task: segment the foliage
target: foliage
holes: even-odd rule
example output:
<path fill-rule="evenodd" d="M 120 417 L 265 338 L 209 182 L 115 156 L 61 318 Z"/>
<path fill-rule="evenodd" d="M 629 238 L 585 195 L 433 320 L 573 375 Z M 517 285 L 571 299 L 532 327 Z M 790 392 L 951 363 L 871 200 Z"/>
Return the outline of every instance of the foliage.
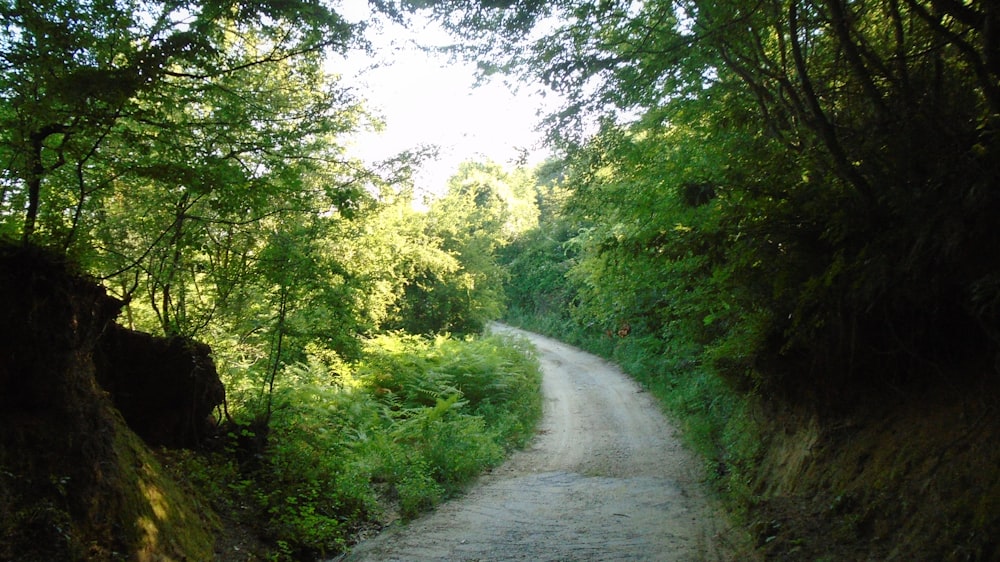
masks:
<path fill-rule="evenodd" d="M 272 414 L 265 443 L 253 425 L 234 426 L 226 452 L 206 463 L 193 458 L 190 472 L 222 512 L 233 513 L 232 505 L 241 505 L 243 515 L 274 548 L 279 559 L 298 560 L 328 556 L 345 549 L 354 534 L 394 511 L 409 519 L 455 493 L 487 467 L 497 464 L 509 449 L 527 442 L 541 413 L 539 367 L 525 342 L 494 336 L 478 339 L 457 340 L 441 337 L 430 339 L 404 335 L 382 335 L 367 341 L 361 359 L 353 366 L 337 358 L 335 352 L 312 346 L 305 361 L 287 365 L 276 379 Z M 260 414 L 248 409 L 237 414 L 240 419 L 255 420 Z"/>
<path fill-rule="evenodd" d="M 567 1 L 463 8 L 449 1 L 421 3 L 473 43 L 469 48 L 488 61 L 484 71 L 515 71 L 541 80 L 569 97 L 565 109 L 549 117 L 551 136 L 566 142 L 575 171 L 568 180 L 582 232 L 575 240 L 585 257 L 570 273 L 580 301 L 571 305 L 581 319 L 614 330 L 623 319 L 651 333 L 681 333 L 708 349 L 704 359 L 741 387 L 835 411 L 859 400 L 929 384 L 947 364 L 965 357 L 988 357 L 996 351 L 996 231 L 988 224 L 997 212 L 999 73 L 991 30 L 998 18 L 987 2 L 958 3 L 878 0 L 847 2 L 768 1 L 750 6 L 729 0 L 635 3 Z"/>
<path fill-rule="evenodd" d="M 507 317 L 524 311 L 531 315 L 558 315 L 568 310 L 573 293 L 564 281 L 565 275 L 575 256 L 574 247 L 566 244 L 574 235 L 572 222 L 562 216 L 562 206 L 570 192 L 555 179 L 545 179 L 547 174 L 562 172 L 558 162 L 552 162 L 541 167 L 536 172 L 535 198 L 539 208 L 539 221 L 537 227 L 526 231 L 498 251 L 498 261 L 508 274 L 504 288 L 508 308 Z"/>
<path fill-rule="evenodd" d="M 423 334 L 475 334 L 510 304 L 509 315 L 534 318 L 621 361 L 683 414 L 723 480 L 746 496 L 744 472 L 758 453 L 742 393 L 831 413 L 921 389 L 958 361 L 992 373 L 1000 339 L 1000 242 L 993 224 L 999 210 L 1000 14 L 988 1 L 826 0 L 591 2 L 576 0 L 471 3 L 448 0 L 377 2 L 375 7 L 398 19 L 404 9 L 427 10 L 463 38 L 485 73 L 510 72 L 540 80 L 568 100 L 545 124 L 566 158 L 530 174 L 487 163 L 465 164 L 425 215 L 412 210 L 407 171 L 416 155 L 402 155 L 384 177 L 344 158 L 339 139 L 370 121 L 345 87 L 323 71 L 323 53 L 355 45 L 360 30 L 317 2 L 0 2 L 0 162 L 0 235 L 57 248 L 73 256 L 126 301 L 126 320 L 135 327 L 209 339 L 228 382 L 241 459 L 239 488 L 290 556 L 339 550 L 356 523 L 381 509 L 369 480 L 410 515 L 438 501 L 529 431 L 531 380 L 493 376 L 515 362 L 484 343 L 377 335 L 388 328 Z"/>
<path fill-rule="evenodd" d="M 497 251 L 508 244 L 514 237 L 537 223 L 537 210 L 532 191 L 534 178 L 522 168 L 509 173 L 496 164 L 467 162 L 462 164 L 457 174 L 450 179 L 447 193 L 431 205 L 426 218 L 428 235 L 439 242 L 441 249 L 453 256 L 457 267 L 447 271 L 423 270 L 407 285 L 398 315 L 398 322 L 389 325 L 413 333 L 478 333 L 487 323 L 501 314 L 505 303 L 502 286 L 504 272 L 496 263 Z"/>
<path fill-rule="evenodd" d="M 749 476 L 760 454 L 761 442 L 748 412 L 749 402 L 719 376 L 723 360 L 732 361 L 757 349 L 753 341 L 740 341 L 727 326 L 735 323 L 737 305 L 719 299 L 722 279 L 712 279 L 712 262 L 704 255 L 693 254 L 687 245 L 705 244 L 716 236 L 710 210 L 718 201 L 691 208 L 685 201 L 685 188 L 671 192 L 655 181 L 643 182 L 643 174 L 656 165 L 662 177 L 675 167 L 698 175 L 697 169 L 672 162 L 685 150 L 686 134 L 673 129 L 670 143 L 652 135 L 618 136 L 614 150 L 603 153 L 602 166 L 591 184 L 580 188 L 547 222 L 512 245 L 508 264 L 512 277 L 507 289 L 513 304 L 505 320 L 573 343 L 614 360 L 652 392 L 682 426 L 684 438 L 703 456 L 707 475 L 737 503 L 750 501 Z M 617 168 L 616 155 L 641 153 L 643 166 Z M 673 213 L 673 222 L 663 226 L 654 219 L 657 209 L 663 214 Z M 640 201 L 626 203 L 625 189 Z M 628 216 L 628 227 L 612 221 Z M 732 342 L 728 352 L 722 341 Z M 606 201 L 618 201 L 624 204 L 608 205 Z M 561 233 L 561 241 L 550 233 Z"/>
<path fill-rule="evenodd" d="M 0 160 L 0 235 L 68 254 L 126 304 L 124 321 L 132 328 L 199 338 L 208 342 L 228 390 L 224 422 L 231 433 L 222 450 L 194 472 L 223 510 L 245 514 L 285 559 L 296 559 L 340 551 L 353 532 L 386 509 L 380 496 L 397 501 L 407 517 L 433 505 L 501 456 L 509 444 L 531 433 L 531 384 L 516 384 L 516 371 L 530 366 L 493 347 L 468 342 L 448 350 L 468 359 L 467 346 L 499 358 L 479 371 L 449 373 L 446 386 L 435 373 L 416 371 L 398 390 L 428 389 L 442 400 L 398 409 L 351 375 L 366 362 L 362 339 L 398 325 L 428 331 L 477 331 L 502 306 L 491 251 L 505 219 L 466 214 L 430 219 L 412 209 L 412 167 L 423 155 L 408 152 L 370 170 L 345 155 L 342 139 L 362 128 L 376 126 L 340 78 L 327 72 L 327 56 L 359 46 L 362 26 L 349 24 L 322 2 L 52 2 L 0 2 L 5 25 L 0 30 Z M 531 207 L 512 213 L 521 229 L 531 218 Z M 467 223 L 475 235 L 447 233 Z M 416 346 L 405 353 L 432 353 Z"/>
<path fill-rule="evenodd" d="M 317 174 L 332 162 L 331 137 L 357 126 L 360 114 L 356 105 L 319 67 L 325 49 L 343 51 L 356 42 L 357 31 L 332 11 L 312 2 L 262 3 L 195 3 L 181 7 L 169 2 L 101 2 L 80 4 L 55 0 L 29 4 L 5 2 L 1 7 L 6 24 L 0 39 L 4 108 L 2 217 L 5 232 L 81 255 L 89 268 L 102 253 L 106 273 L 134 267 L 155 252 L 161 254 L 145 272 L 159 275 L 159 290 L 169 286 L 179 264 L 171 250 L 198 247 L 205 242 L 268 212 L 276 199 L 304 191 L 300 175 L 305 169 Z"/>
<path fill-rule="evenodd" d="M 533 352 L 529 345 L 520 340 L 498 336 L 461 340 L 438 336 L 431 340 L 415 336 L 391 335 L 377 337 L 371 342 L 366 360 L 358 367 L 357 376 L 375 390 L 384 403 L 400 413 L 414 407 L 438 407 L 442 399 L 458 396 L 463 410 L 474 416 L 482 417 L 489 427 L 503 428 L 501 444 L 505 449 L 522 445 L 533 435 L 533 425 L 540 415 L 538 365 L 532 362 Z"/>
<path fill-rule="evenodd" d="M 489 61 L 484 71 L 514 70 L 543 80 L 569 96 L 564 110 L 549 117 L 552 137 L 568 144 L 562 184 L 572 193 L 559 212 L 513 245 L 504 262 L 511 272 L 509 317 L 614 358 L 658 395 L 679 418 L 736 506 L 754 505 L 752 477 L 769 439 L 751 410 L 766 407 L 764 419 L 791 410 L 825 420 L 887 411 L 891 404 L 921 396 L 928 388 L 975 389 L 996 370 L 997 232 L 988 223 L 998 210 L 997 106 L 997 47 L 988 28 L 997 24 L 997 13 L 988 2 L 805 1 L 742 3 L 723 0 L 647 3 L 591 2 L 518 3 L 514 10 L 460 9 L 452 2 L 429 3 L 456 27 L 489 23 L 464 34 Z"/>
<path fill-rule="evenodd" d="M 363 24 L 348 24 L 330 4 L 313 1 L 78 2 L 51 0 L 29 3 L 0 0 L 0 161 L 0 236 L 68 255 L 124 303 L 124 324 L 143 330 L 207 341 L 229 391 L 223 422 L 232 432 L 222 451 L 201 466 L 191 460 L 192 474 L 225 509 L 255 516 L 282 557 L 297 558 L 340 550 L 359 524 L 377 518 L 387 496 L 408 516 L 437 503 L 530 434 L 538 412 L 536 367 L 498 343 L 408 340 L 399 357 L 434 356 L 417 370 L 401 373 L 392 401 L 353 373 L 389 356 L 364 342 L 390 327 L 429 333 L 477 333 L 503 309 L 495 250 L 536 221 L 528 174 L 489 164 L 466 164 L 448 196 L 425 215 L 412 209 L 412 169 L 424 154 L 404 153 L 370 169 L 345 156 L 344 139 L 360 129 L 378 126 L 339 77 L 328 72 L 330 57 L 362 45 Z M 396 19 L 401 14 L 388 2 L 375 2 L 375 11 Z M 463 360 L 453 364 L 437 357 L 448 353 Z"/>
<path fill-rule="evenodd" d="M 408 203 L 409 173 L 423 155 L 407 152 L 370 171 L 344 155 L 343 137 L 360 129 L 376 125 L 338 77 L 326 71 L 327 56 L 362 46 L 362 24 L 349 24 L 331 7 L 309 0 L 289 2 L 100 2 L 80 4 L 55 0 L 32 3 L 0 3 L 5 25 L 0 32 L 0 89 L 4 97 L 0 154 L 5 165 L 0 180 L 0 234 L 66 252 L 126 303 L 124 320 L 130 328 L 202 338 L 212 345 L 221 364 L 249 373 L 265 386 L 283 363 L 302 359 L 302 347 L 314 339 L 350 358 L 358 353 L 357 334 L 378 330 L 412 272 L 405 256 L 441 261 L 434 244 L 411 243 L 421 251 L 400 254 L 399 266 L 365 262 L 365 255 L 349 251 L 351 240 L 365 237 L 368 247 L 392 248 L 386 224 L 372 237 L 378 219 Z"/>

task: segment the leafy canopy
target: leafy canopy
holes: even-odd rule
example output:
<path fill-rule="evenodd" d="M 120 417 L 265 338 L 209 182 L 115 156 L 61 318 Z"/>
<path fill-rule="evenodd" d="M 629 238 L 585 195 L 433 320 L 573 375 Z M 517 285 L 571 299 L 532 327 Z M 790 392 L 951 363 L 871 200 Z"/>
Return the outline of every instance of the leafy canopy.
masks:
<path fill-rule="evenodd" d="M 647 324 L 655 331 L 681 317 L 702 318 L 720 368 L 737 379 L 831 402 L 850 399 L 863 378 L 887 388 L 929 377 L 941 364 L 991 355 L 998 333 L 997 232 L 989 225 L 1000 209 L 997 128 L 1000 124 L 1000 51 L 992 33 L 1000 18 L 989 2 L 962 3 L 910 0 L 775 0 L 748 4 L 730 0 L 693 0 L 681 2 L 603 2 L 505 3 L 462 8 L 455 2 L 430 2 L 430 10 L 472 42 L 470 50 L 487 61 L 484 72 L 512 71 L 539 80 L 568 97 L 564 109 L 548 118 L 551 136 L 566 143 L 574 171 L 566 181 L 575 194 L 569 206 L 585 229 L 573 243 L 586 257 L 570 271 L 584 308 L 607 324 L 615 317 L 660 318 Z M 701 293 L 707 298 L 690 305 L 690 296 Z"/>

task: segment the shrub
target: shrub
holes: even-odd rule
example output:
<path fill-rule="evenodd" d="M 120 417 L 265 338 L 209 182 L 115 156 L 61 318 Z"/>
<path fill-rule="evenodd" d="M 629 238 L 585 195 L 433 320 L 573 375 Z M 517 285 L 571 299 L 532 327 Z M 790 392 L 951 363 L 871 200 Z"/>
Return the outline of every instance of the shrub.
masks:
<path fill-rule="evenodd" d="M 507 449 L 527 441 L 541 413 L 539 365 L 523 340 L 494 336 L 478 339 L 425 338 L 396 334 L 370 339 L 361 360 L 349 366 L 328 351 L 313 348 L 306 362 L 286 365 L 278 375 L 271 401 L 270 423 L 264 428 L 247 425 L 233 431 L 228 451 L 205 465 L 191 464 L 199 486 L 209 494 L 220 510 L 232 511 L 234 505 L 249 507 L 247 520 L 257 523 L 259 532 L 273 547 L 276 560 L 302 560 L 331 555 L 343 549 L 360 528 L 386 516 L 386 512 L 397 509 L 404 518 L 412 518 L 458 491 L 485 468 L 499 463 Z M 239 419 L 260 420 L 262 414 L 249 407 L 236 413 Z M 267 400 L 244 401 L 244 405 L 267 404 Z"/>

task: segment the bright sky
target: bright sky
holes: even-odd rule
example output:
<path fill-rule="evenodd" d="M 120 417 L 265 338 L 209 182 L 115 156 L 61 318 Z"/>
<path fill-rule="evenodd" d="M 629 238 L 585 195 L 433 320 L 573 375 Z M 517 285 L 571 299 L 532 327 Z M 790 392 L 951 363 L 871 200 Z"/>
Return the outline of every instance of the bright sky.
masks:
<path fill-rule="evenodd" d="M 539 119 L 537 113 L 547 100 L 535 92 L 536 88 L 524 88 L 516 94 L 498 80 L 473 89 L 475 69 L 474 64 L 449 61 L 446 56 L 429 54 L 417 48 L 416 44 L 445 45 L 451 40 L 437 26 L 425 25 L 413 26 L 420 31 L 408 31 L 399 26 L 387 24 L 383 29 L 369 35 L 377 50 L 376 60 L 361 60 L 360 54 L 352 53 L 345 68 L 332 70 L 342 73 L 347 85 L 357 86 L 371 109 L 382 115 L 387 123 L 381 134 L 362 135 L 357 139 L 353 153 L 370 163 L 422 145 L 439 146 L 439 159 L 426 163 L 417 177 L 417 189 L 439 194 L 462 161 L 489 159 L 510 166 L 519 156 L 519 150 L 529 150 L 528 165 L 542 161 L 547 154 L 540 149 L 541 135 L 533 130 Z M 364 18 L 367 13 L 367 2 L 346 1 L 344 10 L 348 18 Z M 374 62 L 381 63 L 377 68 L 366 68 Z"/>

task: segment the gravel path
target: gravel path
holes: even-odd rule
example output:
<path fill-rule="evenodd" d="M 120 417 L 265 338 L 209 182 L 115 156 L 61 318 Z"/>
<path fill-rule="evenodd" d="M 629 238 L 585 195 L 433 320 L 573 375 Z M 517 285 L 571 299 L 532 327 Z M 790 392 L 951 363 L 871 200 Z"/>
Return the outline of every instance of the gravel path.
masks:
<path fill-rule="evenodd" d="M 512 560 L 553 561 L 684 561 L 724 559 L 715 541 L 722 524 L 701 493 L 697 460 L 677 441 L 675 429 L 664 419 L 654 401 L 616 367 L 599 358 L 551 339 L 496 324 L 493 330 L 523 334 L 539 349 L 544 375 L 545 414 L 536 439 L 526 450 L 514 454 L 507 463 L 482 478 L 467 494 L 408 524 L 396 524 L 376 537 L 357 545 L 343 561 L 489 561 Z"/>

